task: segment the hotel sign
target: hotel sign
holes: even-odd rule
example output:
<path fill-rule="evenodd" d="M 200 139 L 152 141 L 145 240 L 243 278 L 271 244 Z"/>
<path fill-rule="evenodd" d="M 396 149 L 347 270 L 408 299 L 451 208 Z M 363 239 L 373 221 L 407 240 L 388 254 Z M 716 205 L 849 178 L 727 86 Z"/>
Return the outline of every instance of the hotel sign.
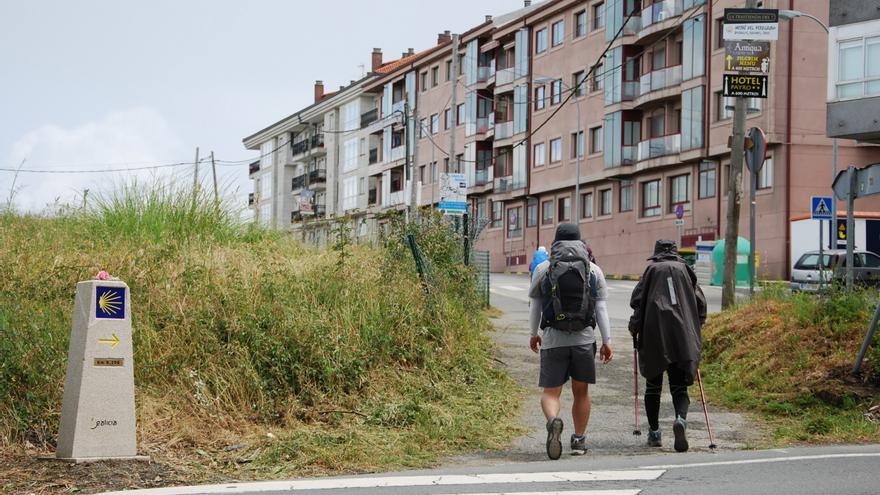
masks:
<path fill-rule="evenodd" d="M 725 41 L 725 70 L 730 71 L 769 74 L 770 56 L 770 43 L 765 41 Z"/>
<path fill-rule="evenodd" d="M 724 12 L 723 25 L 723 40 L 743 40 L 774 41 L 778 39 L 778 9 L 734 9 L 726 8 Z"/>
<path fill-rule="evenodd" d="M 723 74 L 723 96 L 728 97 L 742 97 L 767 98 L 768 94 L 768 76 L 764 75 L 753 75 Z"/>

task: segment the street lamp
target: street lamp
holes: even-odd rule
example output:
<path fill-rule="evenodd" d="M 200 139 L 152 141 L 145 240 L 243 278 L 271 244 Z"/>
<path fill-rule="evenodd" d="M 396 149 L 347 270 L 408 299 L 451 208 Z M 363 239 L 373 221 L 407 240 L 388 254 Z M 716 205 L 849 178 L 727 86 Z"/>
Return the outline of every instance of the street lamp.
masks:
<path fill-rule="evenodd" d="M 580 211 L 579 207 L 580 201 L 580 181 L 581 175 L 580 171 L 581 161 L 581 154 L 585 152 L 586 144 L 586 136 L 582 136 L 581 117 L 579 101 L 578 95 L 573 95 L 576 108 L 577 120 L 576 139 L 581 141 L 576 141 L 575 145 L 576 163 L 576 169 L 575 192 L 573 216 L 575 225 L 579 225 Z M 540 77 L 533 80 L 533 84 L 544 84 L 557 82 L 568 91 L 574 92 L 574 90 L 561 79 L 546 77 Z M 582 83 L 578 83 L 578 87 L 582 84 L 586 84 L 586 78 Z"/>

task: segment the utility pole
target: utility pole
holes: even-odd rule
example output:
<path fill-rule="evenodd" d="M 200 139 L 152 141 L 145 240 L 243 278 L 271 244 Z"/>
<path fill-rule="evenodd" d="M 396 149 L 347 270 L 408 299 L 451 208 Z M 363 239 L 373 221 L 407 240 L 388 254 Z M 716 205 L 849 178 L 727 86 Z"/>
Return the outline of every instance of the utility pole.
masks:
<path fill-rule="evenodd" d="M 404 139 L 405 155 L 404 178 L 404 192 L 407 181 L 406 177 L 409 170 L 410 160 L 410 131 L 409 127 L 410 117 L 410 111 L 408 99 L 408 92 L 405 96 L 403 116 Z M 410 217 L 411 209 L 408 205 L 406 209 L 406 223 L 409 223 Z"/>
<path fill-rule="evenodd" d="M 736 269 L 742 189 L 742 182 L 746 112 L 746 97 L 737 96 L 735 100 L 731 157 L 728 181 L 727 221 L 725 239 L 722 296 L 722 309 L 732 308 L 736 301 Z M 745 8 L 757 8 L 757 0 L 747 0 Z"/>
<path fill-rule="evenodd" d="M 193 197 L 192 206 L 194 210 L 197 202 L 198 192 L 199 170 L 199 149 L 200 148 L 196 147 L 195 154 L 194 167 L 193 190 Z"/>
<path fill-rule="evenodd" d="M 411 218 L 415 221 L 418 210 L 417 197 L 416 167 L 416 163 L 418 156 L 418 142 L 422 132 L 428 132 L 422 129 L 418 114 L 418 108 L 416 104 L 412 110 L 413 113 L 411 122 L 413 127 L 412 152 L 412 157 L 409 162 L 410 188 L 410 197 L 409 201 Z"/>
<path fill-rule="evenodd" d="M 455 159 L 456 153 L 456 134 L 457 114 L 457 98 L 458 76 L 460 69 L 458 66 L 459 60 L 459 34 L 452 34 L 452 60 L 451 67 L 452 73 L 451 77 L 452 85 L 451 103 L 450 111 L 453 117 L 453 124 L 450 136 L 450 144 L 449 159 L 451 164 Z M 446 173 L 450 173 L 447 167 Z"/>
<path fill-rule="evenodd" d="M 211 153 L 211 158 L 213 182 L 215 206 L 219 206 L 219 197 L 217 180 L 215 159 L 213 150 Z"/>

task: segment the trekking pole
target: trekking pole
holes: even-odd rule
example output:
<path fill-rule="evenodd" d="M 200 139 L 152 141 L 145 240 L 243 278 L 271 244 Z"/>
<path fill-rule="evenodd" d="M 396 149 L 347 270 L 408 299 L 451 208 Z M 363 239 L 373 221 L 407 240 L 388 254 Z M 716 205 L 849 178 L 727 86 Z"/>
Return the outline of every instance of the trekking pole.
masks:
<path fill-rule="evenodd" d="M 697 375 L 703 407 L 706 422 L 710 443 L 709 448 L 715 450 L 717 446 L 714 441 L 714 437 L 712 431 L 710 422 L 708 412 L 704 390 L 704 388 L 699 367 L 697 370 Z"/>
<path fill-rule="evenodd" d="M 633 340 L 634 344 L 633 354 L 634 358 L 633 360 L 634 364 L 633 369 L 634 382 L 635 424 L 635 428 L 632 435 L 639 436 L 642 434 L 639 426 L 639 397 L 638 374 L 638 353 L 635 336 Z"/>

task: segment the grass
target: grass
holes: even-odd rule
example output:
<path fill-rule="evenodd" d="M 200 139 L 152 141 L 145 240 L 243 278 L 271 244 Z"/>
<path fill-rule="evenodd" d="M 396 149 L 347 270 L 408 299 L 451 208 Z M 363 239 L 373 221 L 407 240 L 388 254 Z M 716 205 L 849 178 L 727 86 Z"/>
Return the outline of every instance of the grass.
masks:
<path fill-rule="evenodd" d="M 17 452 L 29 444 L 50 451 L 57 433 L 75 285 L 104 269 L 130 285 L 132 298 L 140 449 L 160 461 L 185 467 L 187 480 L 256 479 L 425 466 L 450 453 L 501 447 L 510 436 L 519 396 L 515 385 L 492 361 L 493 346 L 486 333 L 491 326 L 474 296 L 473 273 L 461 264 L 460 242 L 441 219 L 428 216 L 420 227 L 407 227 L 392 218 L 392 233 L 376 247 L 351 245 L 340 228 L 333 248 L 319 253 L 276 233 L 240 224 L 228 209 L 171 187 L 133 187 L 103 199 L 89 212 L 72 212 L 51 218 L 0 213 L 0 263 L 5 275 L 0 292 L 0 451 Z M 415 234 L 432 268 L 429 297 L 424 293 L 402 235 L 407 229 Z"/>
<path fill-rule="evenodd" d="M 713 317 L 704 330 L 704 371 L 710 396 L 729 407 L 754 412 L 771 427 L 775 445 L 803 442 L 815 443 L 876 441 L 880 434 L 880 425 L 866 418 L 865 411 L 880 400 L 880 344 L 876 337 L 858 378 L 851 376 L 850 371 L 877 303 L 877 291 L 845 292 L 837 289 L 828 295 L 792 294 L 781 288 L 768 288 L 753 302 Z"/>

